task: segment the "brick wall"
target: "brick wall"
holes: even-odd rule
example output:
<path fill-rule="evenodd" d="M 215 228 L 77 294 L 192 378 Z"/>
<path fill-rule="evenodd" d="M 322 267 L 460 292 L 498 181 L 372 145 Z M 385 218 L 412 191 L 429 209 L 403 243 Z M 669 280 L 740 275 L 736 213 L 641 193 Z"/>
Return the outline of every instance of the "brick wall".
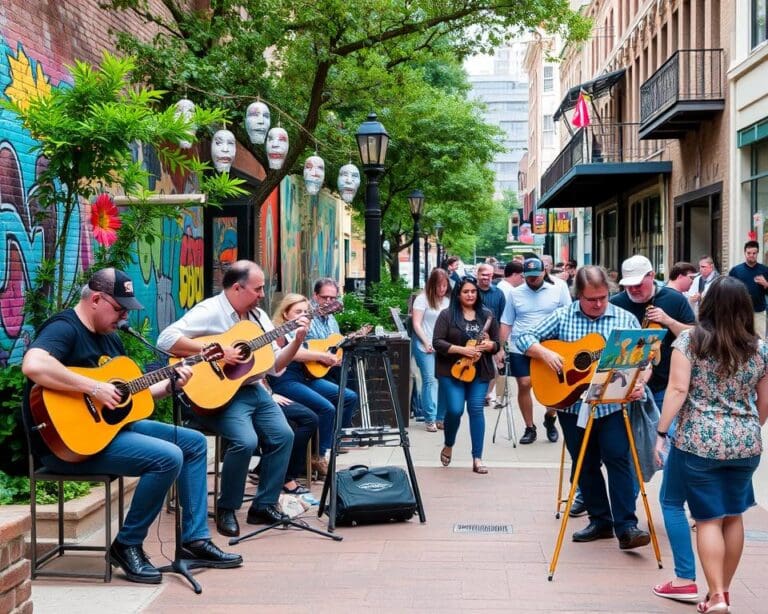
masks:
<path fill-rule="evenodd" d="M 25 550 L 24 535 L 30 528 L 30 515 L 20 512 L 1 512 L 0 517 L 0 612 L 14 614 L 27 614 L 33 611 L 31 596 L 30 562 L 22 556 Z"/>

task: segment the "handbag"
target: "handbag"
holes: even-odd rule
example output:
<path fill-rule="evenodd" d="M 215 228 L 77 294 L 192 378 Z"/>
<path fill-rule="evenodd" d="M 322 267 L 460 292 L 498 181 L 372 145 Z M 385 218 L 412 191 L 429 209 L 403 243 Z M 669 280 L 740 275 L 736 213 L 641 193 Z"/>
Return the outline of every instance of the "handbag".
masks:
<path fill-rule="evenodd" d="M 630 422 L 644 482 L 648 483 L 658 469 L 655 460 L 655 448 L 658 422 L 660 417 L 660 412 L 654 401 L 651 390 L 646 386 L 644 400 L 630 402 L 629 412 Z"/>
<path fill-rule="evenodd" d="M 404 521 L 410 519 L 417 509 L 416 502 L 407 473 L 401 467 L 387 466 L 370 468 L 364 465 L 356 465 L 345 470 L 337 471 L 337 489 L 336 524 L 341 525 L 384 523 L 394 521 Z"/>

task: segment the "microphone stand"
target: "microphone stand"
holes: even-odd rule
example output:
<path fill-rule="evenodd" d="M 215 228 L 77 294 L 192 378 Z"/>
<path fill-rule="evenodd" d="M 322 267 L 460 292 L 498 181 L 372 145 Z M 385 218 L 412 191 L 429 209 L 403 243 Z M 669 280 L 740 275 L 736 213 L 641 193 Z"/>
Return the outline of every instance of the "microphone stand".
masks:
<path fill-rule="evenodd" d="M 181 518 L 182 514 L 181 507 L 180 485 L 177 477 L 175 486 L 176 494 L 176 504 L 174 510 L 175 540 L 175 551 L 174 558 L 169 564 L 158 568 L 161 573 L 176 573 L 187 579 L 196 594 L 202 594 L 202 588 L 192 575 L 190 569 L 195 568 L 194 562 L 181 557 L 181 547 L 182 533 Z M 177 430 L 181 423 L 180 392 L 177 387 L 178 374 L 175 370 L 169 379 L 172 401 L 174 428 L 174 444 L 177 444 Z M 130 327 L 127 322 L 123 322 L 118 328 L 124 332 L 132 336 L 140 341 L 157 355 L 166 358 L 172 357 L 169 353 L 156 347 L 141 335 Z"/>

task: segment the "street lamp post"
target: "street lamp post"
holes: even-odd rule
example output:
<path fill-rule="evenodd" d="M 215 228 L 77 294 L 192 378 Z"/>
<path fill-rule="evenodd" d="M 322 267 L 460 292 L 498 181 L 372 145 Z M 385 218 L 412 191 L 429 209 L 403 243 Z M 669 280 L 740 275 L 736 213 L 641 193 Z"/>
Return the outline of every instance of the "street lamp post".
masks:
<path fill-rule="evenodd" d="M 383 172 L 389 141 L 389 136 L 385 128 L 377 119 L 377 115 L 372 112 L 360 126 L 356 134 L 356 138 L 364 172 L 367 178 L 365 201 L 365 241 L 366 245 L 365 268 L 366 293 L 370 292 L 372 284 L 380 282 L 381 256 L 381 212 L 379 196 L 379 180 Z"/>
<path fill-rule="evenodd" d="M 435 225 L 435 234 L 437 242 L 436 248 L 437 252 L 437 265 L 439 268 L 442 264 L 443 259 L 442 248 L 442 241 L 443 237 L 444 229 L 443 225 L 438 221 Z"/>
<path fill-rule="evenodd" d="M 413 270 L 413 282 L 412 286 L 414 289 L 419 287 L 420 256 L 419 253 L 419 222 L 424 201 L 424 194 L 419 190 L 413 190 L 408 198 L 410 208 L 414 223 L 413 232 L 412 252 Z"/>
<path fill-rule="evenodd" d="M 430 244 L 428 241 L 429 235 L 425 233 L 424 238 L 425 260 L 424 279 L 425 287 L 428 280 L 430 274 L 429 259 Z"/>

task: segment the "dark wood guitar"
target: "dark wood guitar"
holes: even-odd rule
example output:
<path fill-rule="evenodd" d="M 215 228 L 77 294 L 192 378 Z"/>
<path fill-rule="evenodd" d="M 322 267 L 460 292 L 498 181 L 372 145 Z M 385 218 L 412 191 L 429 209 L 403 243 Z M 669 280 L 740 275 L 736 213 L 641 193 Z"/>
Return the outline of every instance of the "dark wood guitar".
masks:
<path fill-rule="evenodd" d="M 30 409 L 35 426 L 52 453 L 62 460 L 75 463 L 80 462 L 104 449 L 125 425 L 149 417 L 154 409 L 154 401 L 148 387 L 169 378 L 179 366 L 191 366 L 202 362 L 220 360 L 224 355 L 220 344 L 208 344 L 200 353 L 144 375 L 136 363 L 126 356 L 120 356 L 109 359 L 99 367 L 91 368 L 70 367 L 69 370 L 102 382 L 114 384 L 121 393 L 121 402 L 115 407 L 110 409 L 89 395 L 79 392 L 54 390 L 35 385 L 30 392 Z"/>
<path fill-rule="evenodd" d="M 254 321 L 242 320 L 224 333 L 196 338 L 205 343 L 217 342 L 223 347 L 230 346 L 238 349 L 240 356 L 239 363 L 227 364 L 221 361 L 213 361 L 193 367 L 193 376 L 184 387 L 184 393 L 197 413 L 206 413 L 219 410 L 226 406 L 244 383 L 251 378 L 269 370 L 275 362 L 275 356 L 271 345 L 274 341 L 299 327 L 297 320 L 291 320 L 265 333 Z M 340 302 L 335 301 L 329 304 L 315 308 L 307 314 L 308 319 L 318 315 L 327 315 L 341 311 L 344 307 Z M 180 359 L 171 359 L 172 364 Z"/>
<path fill-rule="evenodd" d="M 558 373 L 554 371 L 542 360 L 532 358 L 530 368 L 532 389 L 538 401 L 547 407 L 563 409 L 573 405 L 587 389 L 597 366 L 600 357 L 605 347 L 605 339 L 598 333 L 591 333 L 578 340 L 571 342 L 552 340 L 543 341 L 542 345 L 562 356 L 564 362 L 562 371 Z"/>

